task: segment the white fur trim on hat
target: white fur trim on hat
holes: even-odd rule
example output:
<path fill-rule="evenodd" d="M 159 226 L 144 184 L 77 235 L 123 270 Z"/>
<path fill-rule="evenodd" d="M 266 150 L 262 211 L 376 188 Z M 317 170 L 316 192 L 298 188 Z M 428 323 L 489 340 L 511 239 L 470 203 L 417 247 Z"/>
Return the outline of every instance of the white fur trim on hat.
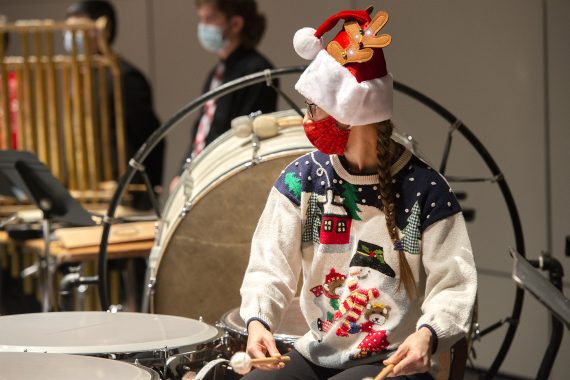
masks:
<path fill-rule="evenodd" d="M 302 74 L 295 86 L 296 90 L 306 98 L 313 102 L 338 121 L 351 126 L 365 125 L 386 120 L 392 118 L 393 100 L 393 80 L 390 73 L 383 77 L 359 83 L 349 70 L 341 65 L 323 49 Z"/>
<path fill-rule="evenodd" d="M 298 30 L 295 34 L 293 40 L 294 49 L 299 56 L 307 60 L 313 60 L 317 55 L 323 48 L 322 39 L 315 36 L 316 30 L 313 28 L 307 27 Z"/>

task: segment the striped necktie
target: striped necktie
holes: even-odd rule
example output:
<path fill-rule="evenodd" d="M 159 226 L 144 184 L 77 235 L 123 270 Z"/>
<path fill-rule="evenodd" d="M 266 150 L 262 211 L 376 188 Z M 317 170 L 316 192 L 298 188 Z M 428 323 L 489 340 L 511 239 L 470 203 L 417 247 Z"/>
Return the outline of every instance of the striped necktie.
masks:
<path fill-rule="evenodd" d="M 216 104 L 214 99 L 208 101 L 204 104 L 203 113 L 200 119 L 194 143 L 193 155 L 196 156 L 203 150 L 206 144 L 206 139 L 210 131 L 211 124 L 216 110 Z M 214 90 L 222 84 L 225 66 L 223 63 L 219 63 L 215 71 L 211 81 L 209 91 Z"/>

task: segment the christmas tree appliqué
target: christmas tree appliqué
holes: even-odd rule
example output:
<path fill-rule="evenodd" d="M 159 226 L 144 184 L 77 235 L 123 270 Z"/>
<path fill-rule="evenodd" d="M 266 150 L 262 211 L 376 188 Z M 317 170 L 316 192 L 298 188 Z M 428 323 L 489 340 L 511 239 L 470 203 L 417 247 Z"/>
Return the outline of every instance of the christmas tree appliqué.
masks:
<path fill-rule="evenodd" d="M 402 240 L 404 251 L 413 254 L 420 254 L 420 248 L 419 241 L 421 240 L 420 221 L 420 212 L 421 214 L 419 203 L 416 201 L 410 212 L 410 214 L 407 220 L 407 225 L 402 231 L 403 236 Z"/>
<path fill-rule="evenodd" d="M 299 179 L 293 172 L 288 172 L 285 176 L 284 181 L 288 188 L 291 193 L 300 201 L 302 189 L 302 185 Z"/>
<path fill-rule="evenodd" d="M 352 219 L 360 221 L 361 219 L 358 214 L 359 211 L 361 211 L 358 206 L 356 192 L 356 188 L 351 184 L 346 182 L 342 184 L 343 190 L 342 194 L 343 200 L 343 205 Z"/>
<path fill-rule="evenodd" d="M 321 224 L 322 218 L 322 212 L 318 205 L 318 201 L 316 193 L 311 193 L 308 203 L 306 219 L 305 223 L 303 227 L 302 240 L 304 242 L 310 242 L 319 243 L 320 231 Z"/>

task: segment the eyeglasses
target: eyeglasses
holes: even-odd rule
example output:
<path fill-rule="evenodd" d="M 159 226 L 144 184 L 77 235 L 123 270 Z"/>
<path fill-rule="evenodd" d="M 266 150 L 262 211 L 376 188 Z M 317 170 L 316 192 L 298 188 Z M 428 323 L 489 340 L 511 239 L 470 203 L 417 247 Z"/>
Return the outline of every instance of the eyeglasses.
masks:
<path fill-rule="evenodd" d="M 313 119 L 314 119 L 316 111 L 318 106 L 316 104 L 312 103 L 307 100 L 305 100 L 305 103 L 307 107 L 307 112 L 310 118 Z"/>

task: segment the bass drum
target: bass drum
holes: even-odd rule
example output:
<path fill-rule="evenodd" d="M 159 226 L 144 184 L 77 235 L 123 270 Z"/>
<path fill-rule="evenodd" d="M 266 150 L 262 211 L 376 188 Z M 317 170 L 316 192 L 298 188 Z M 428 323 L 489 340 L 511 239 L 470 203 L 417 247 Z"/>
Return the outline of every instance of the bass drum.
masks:
<path fill-rule="evenodd" d="M 227 311 L 240 305 L 241 300 L 239 291 L 249 258 L 251 238 L 272 186 L 283 169 L 296 158 L 314 149 L 306 138 L 301 124 L 280 129 L 276 136 L 258 140 L 253 137 L 244 138 L 236 137 L 231 129 L 210 145 L 194 160 L 185 169 L 178 187 L 167 201 L 154 246 L 151 251 L 147 273 L 143 310 L 154 313 L 175 315 L 197 319 L 202 318 L 205 322 L 213 324 Z M 297 115 L 290 111 L 272 113 L 277 119 Z"/>

